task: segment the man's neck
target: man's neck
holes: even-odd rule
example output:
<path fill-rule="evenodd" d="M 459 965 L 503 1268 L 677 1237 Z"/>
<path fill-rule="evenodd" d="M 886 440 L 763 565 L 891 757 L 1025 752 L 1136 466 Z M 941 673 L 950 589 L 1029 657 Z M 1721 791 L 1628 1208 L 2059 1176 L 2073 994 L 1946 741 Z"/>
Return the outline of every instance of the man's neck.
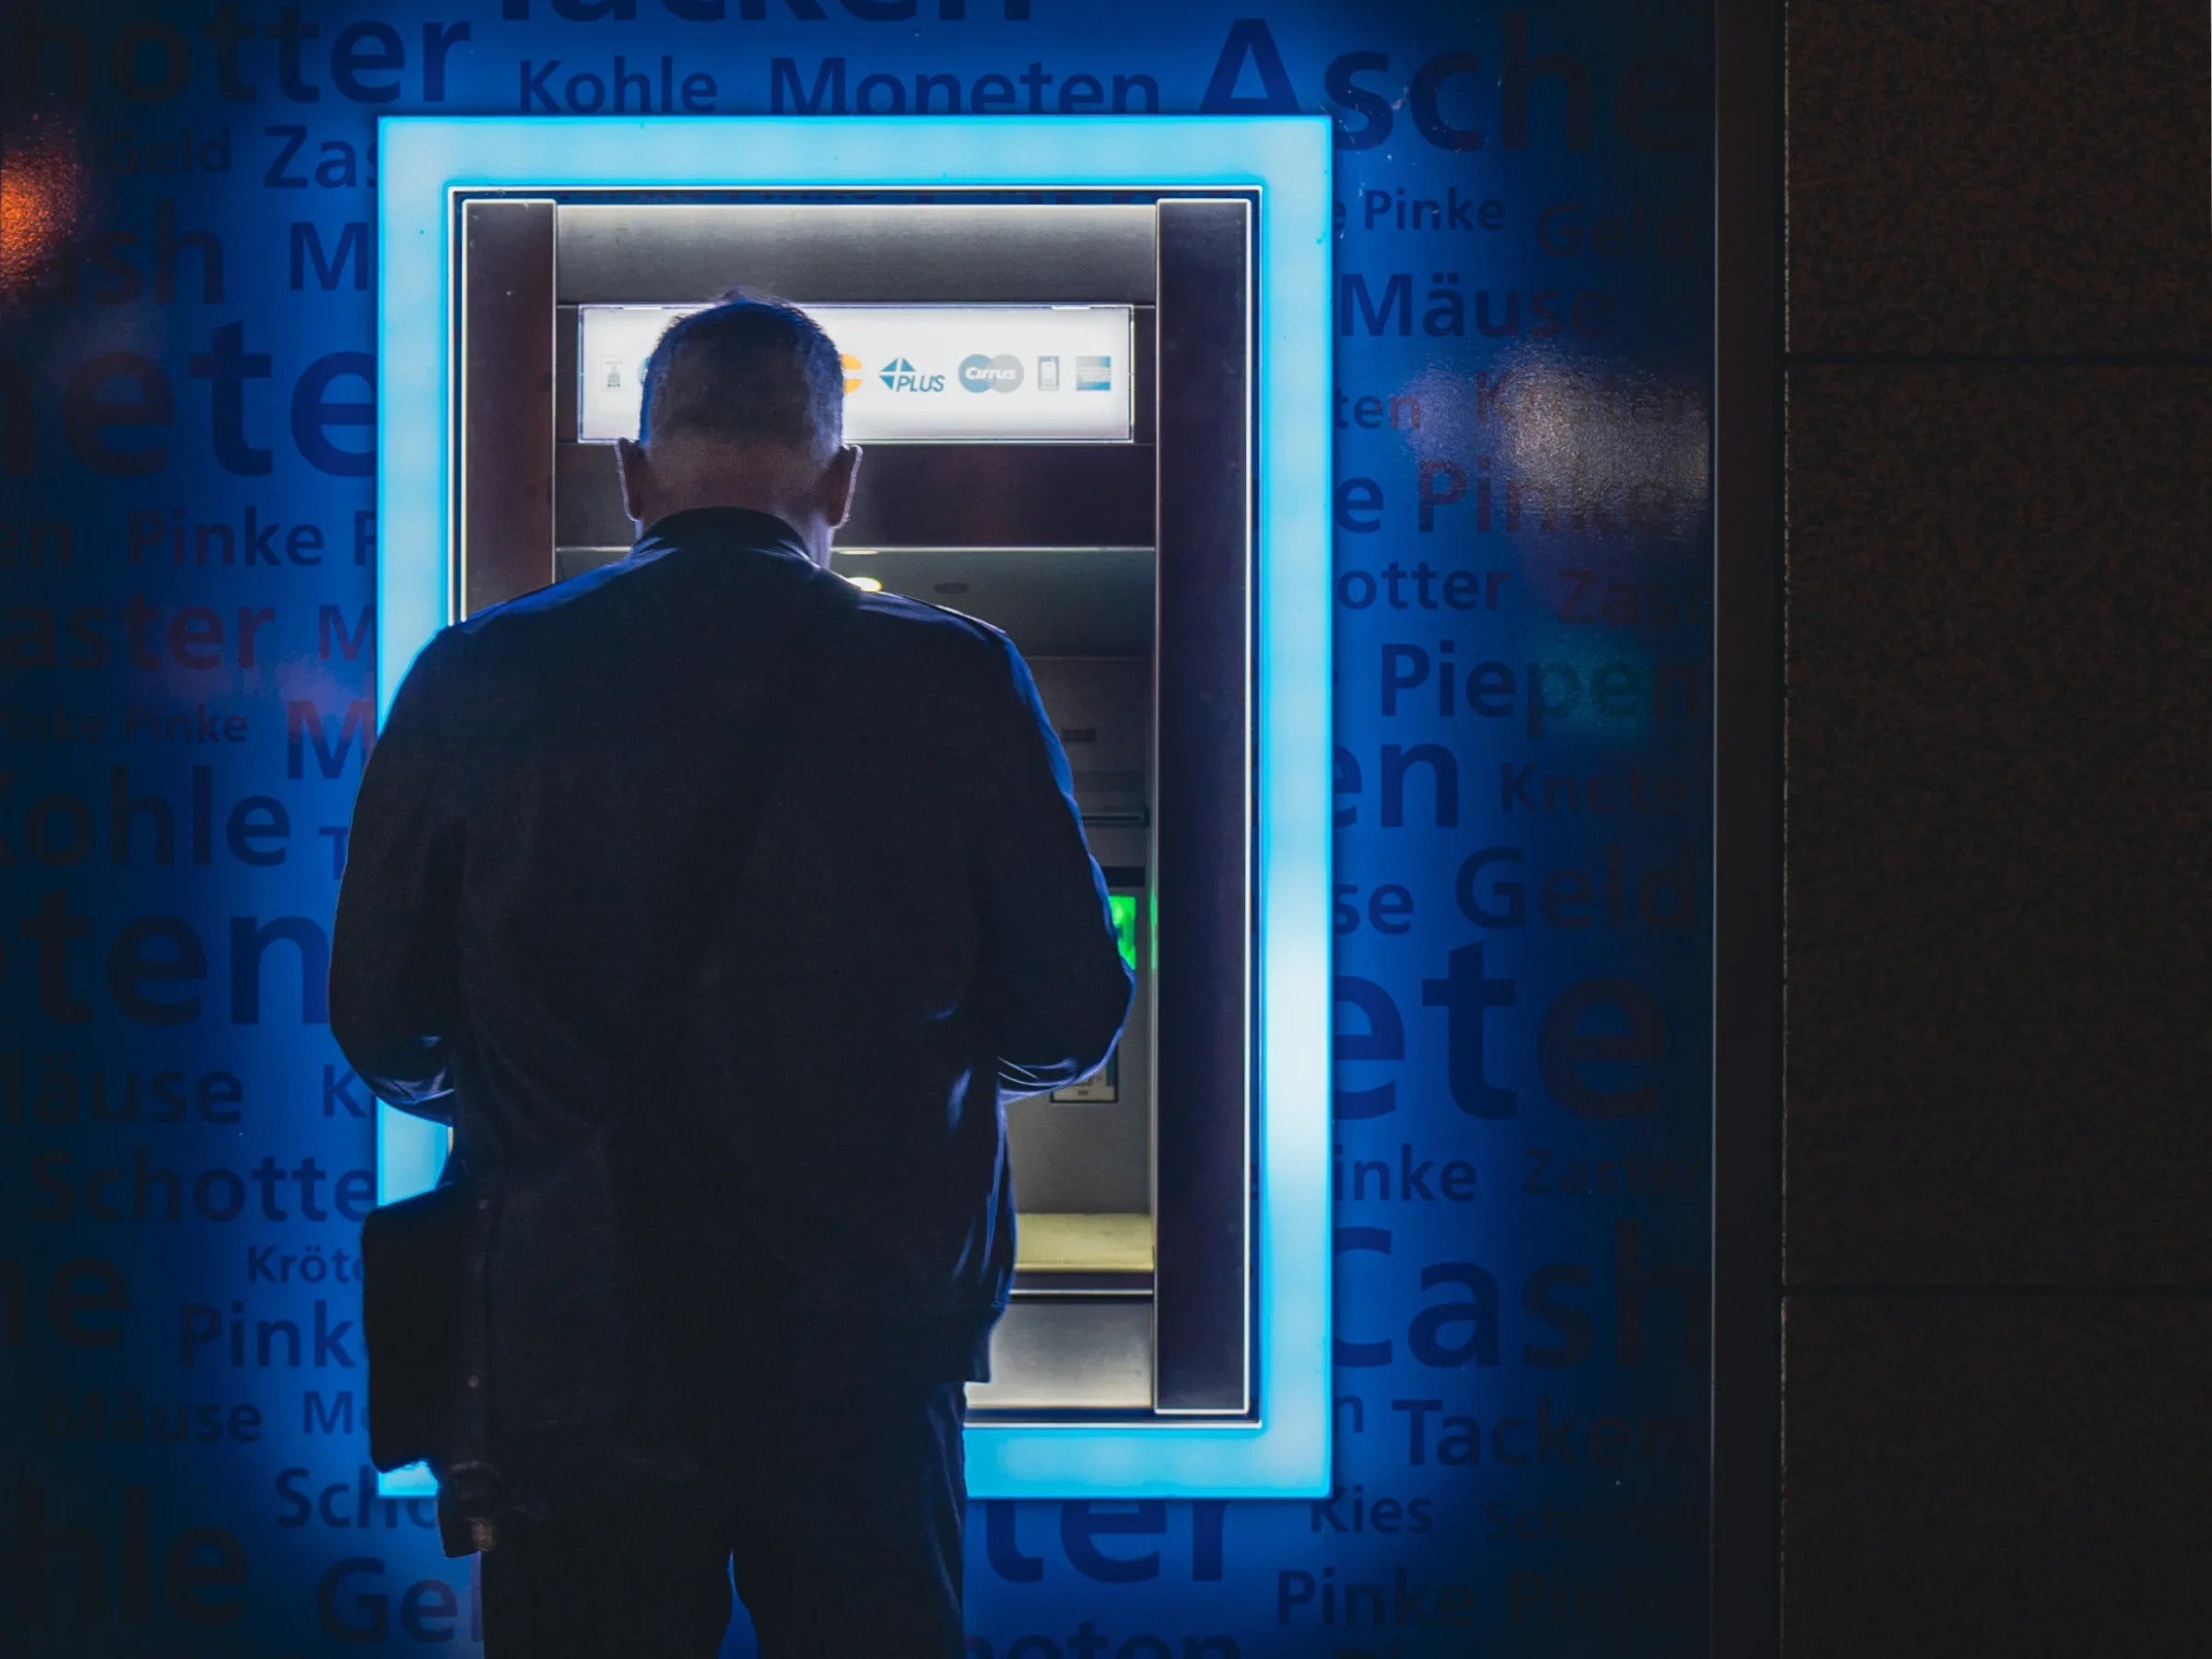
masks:
<path fill-rule="evenodd" d="M 654 524 L 685 512 L 716 510 L 745 511 L 774 517 L 791 529 L 810 559 L 824 569 L 829 568 L 831 531 L 818 512 L 807 512 L 782 501 L 728 494 L 705 493 L 687 497 L 656 511 Z"/>

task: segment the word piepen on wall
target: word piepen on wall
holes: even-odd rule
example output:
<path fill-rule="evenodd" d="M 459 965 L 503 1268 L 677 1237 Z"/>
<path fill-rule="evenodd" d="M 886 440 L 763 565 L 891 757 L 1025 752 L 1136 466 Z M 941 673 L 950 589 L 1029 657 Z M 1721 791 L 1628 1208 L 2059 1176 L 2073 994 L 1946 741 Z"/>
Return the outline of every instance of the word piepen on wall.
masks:
<path fill-rule="evenodd" d="M 484 603 L 593 568 L 629 542 L 607 475 L 644 342 L 666 316 L 751 281 L 819 312 L 839 346 L 867 462 L 840 571 L 1005 623 L 1037 666 L 1141 994 L 1113 1069 L 1009 1115 L 1025 1256 L 1006 1363 L 972 1402 L 970 1659 L 1700 1653 L 1704 1641 L 1712 740 L 1710 28 L 1690 11 L 1621 5 L 1115 6 L 1076 0 L 418 0 L 77 9 L 39 0 L 13 19 L 0 250 L 0 933 L 1 1614 L 18 1650 L 297 1654 L 478 1641 L 473 1574 L 441 1554 L 429 1500 L 368 1466 L 358 1236 L 368 1207 L 434 1172 L 443 1145 L 380 1108 L 329 1041 L 324 982 L 353 794 L 396 680 L 427 632 Z M 472 299 L 444 253 L 465 214 L 523 251 L 551 248 L 540 448 L 560 470 L 510 560 L 451 492 L 505 429 L 468 419 L 442 325 Z M 1244 933 L 1193 921 L 1199 873 L 1243 870 Z M 1238 1088 L 1188 1088 L 1199 1057 L 1226 1055 Z M 632 283 L 611 250 L 634 234 L 658 251 Z"/>

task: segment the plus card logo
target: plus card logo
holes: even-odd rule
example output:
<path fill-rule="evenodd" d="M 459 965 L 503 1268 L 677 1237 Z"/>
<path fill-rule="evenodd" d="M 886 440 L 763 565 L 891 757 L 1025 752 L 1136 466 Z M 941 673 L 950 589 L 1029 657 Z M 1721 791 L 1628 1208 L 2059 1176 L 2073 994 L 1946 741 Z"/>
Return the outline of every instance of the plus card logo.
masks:
<path fill-rule="evenodd" d="M 901 357 L 895 359 L 879 371 L 879 377 L 888 389 L 895 393 L 938 393 L 944 389 L 945 378 L 942 373 L 925 375 L 918 372 L 908 359 Z"/>

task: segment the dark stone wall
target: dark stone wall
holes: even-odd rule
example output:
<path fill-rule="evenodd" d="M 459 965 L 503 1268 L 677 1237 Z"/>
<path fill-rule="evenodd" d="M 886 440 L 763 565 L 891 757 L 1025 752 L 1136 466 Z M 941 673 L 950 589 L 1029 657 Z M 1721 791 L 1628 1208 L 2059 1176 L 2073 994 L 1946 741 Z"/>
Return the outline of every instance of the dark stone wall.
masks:
<path fill-rule="evenodd" d="M 1787 951 L 1783 1646 L 1791 1656 L 2185 1652 L 2198 1632 L 2205 1528 L 2197 1498 L 2212 1470 L 2212 1219 L 2206 1030 L 2212 596 L 2212 237 L 2207 229 L 2207 34 L 2203 6 L 2065 0 L 1993 6 L 1896 0 L 1796 0 L 1787 14 Z"/>

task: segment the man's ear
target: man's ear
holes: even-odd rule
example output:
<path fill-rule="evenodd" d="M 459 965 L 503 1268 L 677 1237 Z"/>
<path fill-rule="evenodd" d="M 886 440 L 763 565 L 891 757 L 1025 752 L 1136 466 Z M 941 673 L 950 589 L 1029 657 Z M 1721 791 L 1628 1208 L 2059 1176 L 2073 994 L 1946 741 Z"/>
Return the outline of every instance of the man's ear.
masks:
<path fill-rule="evenodd" d="M 646 500 L 650 479 L 650 461 L 643 447 L 630 439 L 617 439 L 618 471 L 619 476 L 625 513 L 641 529 L 649 523 Z"/>
<path fill-rule="evenodd" d="M 824 516 L 832 528 L 841 527 L 850 514 L 861 450 L 856 444 L 843 444 L 831 459 L 825 470 L 822 482 Z"/>

